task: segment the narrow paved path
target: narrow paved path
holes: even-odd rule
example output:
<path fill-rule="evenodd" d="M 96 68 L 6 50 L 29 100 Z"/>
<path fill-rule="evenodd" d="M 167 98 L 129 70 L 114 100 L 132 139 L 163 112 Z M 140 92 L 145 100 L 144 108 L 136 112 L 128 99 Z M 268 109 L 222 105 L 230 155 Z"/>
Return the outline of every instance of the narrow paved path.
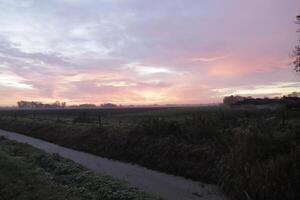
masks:
<path fill-rule="evenodd" d="M 109 175 L 115 178 L 126 181 L 132 185 L 150 193 L 155 194 L 167 200 L 221 200 L 225 199 L 217 187 L 210 185 L 185 179 L 181 177 L 174 176 L 151 170 L 135 165 L 111 160 L 97 156 L 82 152 L 62 147 L 48 142 L 12 132 L 5 131 L 0 129 L 0 136 L 4 136 L 9 139 L 30 144 L 35 147 L 43 150 L 49 153 L 57 153 L 63 157 L 70 159 L 96 172 Z"/>

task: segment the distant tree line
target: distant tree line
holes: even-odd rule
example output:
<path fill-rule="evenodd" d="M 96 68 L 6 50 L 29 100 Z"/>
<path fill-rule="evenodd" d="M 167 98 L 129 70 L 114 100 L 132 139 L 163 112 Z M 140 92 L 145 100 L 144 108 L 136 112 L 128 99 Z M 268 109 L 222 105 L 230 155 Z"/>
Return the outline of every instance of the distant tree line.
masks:
<path fill-rule="evenodd" d="M 22 101 L 24 100 L 17 102 L 18 108 L 23 109 L 44 109 L 63 108 L 99 108 L 97 107 L 104 108 L 118 108 L 119 106 L 115 104 L 111 103 L 105 103 L 98 106 L 94 104 L 85 104 L 73 105 L 67 106 L 66 102 L 61 102 L 57 101 L 53 103 L 44 103 L 37 101 Z"/>
<path fill-rule="evenodd" d="M 19 108 L 24 109 L 33 109 L 50 108 L 65 108 L 66 106 L 66 102 L 61 102 L 57 101 L 53 103 L 49 104 L 41 103 L 43 102 L 33 101 L 21 101 L 17 102 Z"/>
<path fill-rule="evenodd" d="M 241 102 L 247 99 L 252 99 L 252 97 L 245 97 L 237 95 L 234 96 L 232 95 L 230 96 L 228 96 L 224 97 L 223 102 L 223 103 L 228 105 L 232 105 L 236 103 Z"/>
<path fill-rule="evenodd" d="M 246 97 L 241 96 L 237 95 L 234 96 L 234 95 L 224 97 L 223 102 L 226 105 L 234 106 L 237 105 L 261 105 L 282 104 L 289 105 L 294 107 L 295 106 L 299 107 L 300 105 L 300 92 L 294 92 L 292 93 L 287 95 L 287 96 L 271 98 L 266 98 L 268 97 L 262 98 L 254 98 L 250 96 Z"/>
<path fill-rule="evenodd" d="M 70 108 L 100 108 L 98 107 L 103 108 L 115 108 L 122 107 L 112 103 L 105 103 L 103 104 L 102 104 L 98 106 L 95 104 L 86 104 L 72 105 L 67 107 Z"/>

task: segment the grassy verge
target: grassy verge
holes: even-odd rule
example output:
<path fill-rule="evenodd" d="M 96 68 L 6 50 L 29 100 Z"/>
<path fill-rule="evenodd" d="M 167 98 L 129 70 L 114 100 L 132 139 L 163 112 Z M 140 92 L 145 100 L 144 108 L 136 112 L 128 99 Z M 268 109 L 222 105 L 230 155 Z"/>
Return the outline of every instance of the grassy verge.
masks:
<path fill-rule="evenodd" d="M 300 199 L 300 141 L 300 116 L 299 111 L 288 111 L 283 115 L 281 111 L 242 111 L 210 109 L 197 113 L 186 113 L 178 120 L 171 120 L 157 116 L 141 121 L 128 129 L 104 127 L 98 128 L 84 124 L 66 124 L 50 121 L 39 121 L 23 117 L 1 117 L 0 122 L 0 127 L 9 130 L 44 139 L 63 146 L 88 152 L 98 155 L 120 160 L 137 163 L 150 168 L 173 174 L 220 185 L 225 192 L 235 199 L 249 199 L 296 200 Z M 169 114 L 173 117 L 177 115 L 168 110 L 167 114 L 163 109 L 163 115 Z"/>
<path fill-rule="evenodd" d="M 125 183 L 118 181 L 106 176 L 96 174 L 71 161 L 62 158 L 57 155 L 51 155 L 25 144 L 14 142 L 1 137 L 0 140 L 0 200 L 14 199 L 15 200 L 32 200 L 36 199 L 53 200 L 63 200 L 67 199 L 74 200 L 97 200 L 95 199 L 117 200 L 146 199 L 144 200 L 157 199 L 134 188 L 129 186 Z"/>

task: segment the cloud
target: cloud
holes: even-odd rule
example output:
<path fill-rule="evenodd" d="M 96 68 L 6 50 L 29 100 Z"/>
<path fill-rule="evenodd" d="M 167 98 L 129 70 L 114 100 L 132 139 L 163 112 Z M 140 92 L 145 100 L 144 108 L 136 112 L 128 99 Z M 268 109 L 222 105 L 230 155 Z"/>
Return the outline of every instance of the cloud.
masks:
<path fill-rule="evenodd" d="M 131 70 L 132 70 L 137 73 L 141 75 L 146 75 L 163 74 L 173 74 L 177 72 L 171 70 L 167 67 L 155 66 L 146 66 L 137 62 L 132 62 L 134 63 L 129 63 L 124 65 L 125 68 Z"/>
<path fill-rule="evenodd" d="M 17 88 L 22 89 L 32 89 L 32 86 L 30 84 L 26 84 L 24 79 L 21 77 L 8 73 L 6 73 L 0 72 L 0 86 L 3 87 Z"/>
<path fill-rule="evenodd" d="M 15 47 L 13 47 L 11 43 L 2 40 L 1 42 L 0 40 L 0 54 L 4 57 L 19 60 L 31 61 L 39 64 L 42 65 L 47 64 L 45 65 L 58 66 L 62 66 L 66 67 L 71 66 L 75 66 L 75 64 L 69 62 L 64 60 L 64 59 L 61 55 L 53 53 L 46 54 L 44 53 L 26 53 Z"/>
<path fill-rule="evenodd" d="M 19 1 L 0 1 L 0 72 L 1 96 L 6 96 L 5 100 L 0 99 L 0 103 L 13 104 L 20 98 L 51 100 L 59 99 L 71 102 L 100 102 L 111 101 L 122 103 L 200 103 L 221 101 L 223 88 L 236 89 L 233 91 L 255 92 L 263 85 L 272 85 L 277 82 L 298 83 L 300 78 L 291 70 L 289 55 L 298 38 L 293 20 L 298 13 L 298 0 L 290 0 L 288 3 L 280 0 L 252 1 L 242 3 L 237 0 L 220 1 L 176 0 L 151 1 L 129 0 L 116 1 L 102 0 L 98 1 L 92 0 L 81 1 L 75 0 L 65 0 L 41 1 L 27 0 L 20 3 Z M 289 92 L 293 86 L 274 85 L 281 88 L 279 93 Z M 274 89 L 266 88 L 267 93 L 271 94 Z"/>
<path fill-rule="evenodd" d="M 300 83 L 298 82 L 276 82 L 272 83 L 269 83 L 267 86 L 266 84 L 262 85 L 252 85 L 239 87 L 231 88 L 224 88 L 216 89 L 212 90 L 223 96 L 235 95 L 250 96 L 260 97 L 273 96 L 281 96 L 289 94 L 296 91 L 299 91 Z"/>
<path fill-rule="evenodd" d="M 203 62 L 213 62 L 221 60 L 228 57 L 230 55 L 223 55 L 223 56 L 207 57 L 197 57 L 191 58 L 191 61 L 194 62 L 200 62 L 198 61 Z"/>

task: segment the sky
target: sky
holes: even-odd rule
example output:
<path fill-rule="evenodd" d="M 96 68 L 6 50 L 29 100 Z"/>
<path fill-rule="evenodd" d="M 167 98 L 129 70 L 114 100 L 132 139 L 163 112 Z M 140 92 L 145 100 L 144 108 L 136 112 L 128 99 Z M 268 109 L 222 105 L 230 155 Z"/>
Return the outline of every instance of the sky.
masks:
<path fill-rule="evenodd" d="M 295 22 L 296 16 L 300 14 L 300 0 L 254 0 L 250 1 L 236 0 L 38 0 L 0 0 L 0 105 L 15 105 L 18 100 L 30 100 L 48 102 L 65 101 L 69 104 L 92 103 L 98 104 L 108 102 L 119 104 L 192 104 L 221 102 L 223 97 L 227 95 L 237 94 L 246 96 L 265 97 L 279 96 L 300 90 L 300 75 L 293 71 L 291 53 L 299 38 Z"/>

